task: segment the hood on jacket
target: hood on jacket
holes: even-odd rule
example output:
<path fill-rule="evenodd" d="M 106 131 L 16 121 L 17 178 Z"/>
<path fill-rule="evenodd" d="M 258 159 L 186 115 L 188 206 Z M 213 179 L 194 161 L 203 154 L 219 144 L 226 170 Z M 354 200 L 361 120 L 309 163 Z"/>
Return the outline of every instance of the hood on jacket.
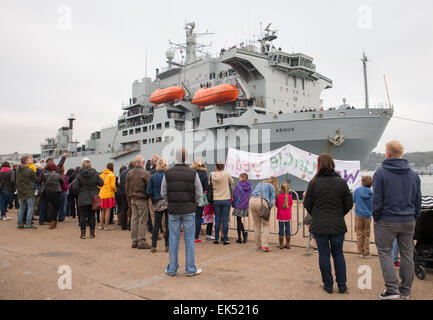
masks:
<path fill-rule="evenodd" d="M 248 192 L 252 191 L 252 184 L 248 181 L 243 181 L 238 183 L 238 186 L 240 186 L 242 191 L 244 192 Z"/>
<path fill-rule="evenodd" d="M 109 176 L 107 175 L 114 173 L 109 169 L 107 168 L 103 170 L 101 174 L 106 175 L 104 176 Z"/>
<path fill-rule="evenodd" d="M 83 168 L 81 169 L 79 174 L 85 178 L 86 178 L 86 179 L 91 177 L 92 175 L 97 174 L 96 170 L 92 168 Z"/>
<path fill-rule="evenodd" d="M 408 160 L 402 159 L 389 158 L 389 159 L 384 160 L 383 164 L 382 162 L 382 167 L 386 170 L 390 171 L 397 174 L 404 174 L 411 170 L 409 166 Z"/>
<path fill-rule="evenodd" d="M 369 188 L 363 186 L 359 189 L 359 193 L 360 197 L 364 200 L 371 200 L 373 197 L 373 191 Z"/>
<path fill-rule="evenodd" d="M 1 167 L 1 172 L 4 173 L 5 173 L 12 170 L 11 168 L 7 167 L 3 167 L 2 169 Z"/>
<path fill-rule="evenodd" d="M 223 181 L 225 176 L 227 175 L 226 171 L 216 171 L 212 173 L 212 182 L 214 182 L 218 183 Z"/>

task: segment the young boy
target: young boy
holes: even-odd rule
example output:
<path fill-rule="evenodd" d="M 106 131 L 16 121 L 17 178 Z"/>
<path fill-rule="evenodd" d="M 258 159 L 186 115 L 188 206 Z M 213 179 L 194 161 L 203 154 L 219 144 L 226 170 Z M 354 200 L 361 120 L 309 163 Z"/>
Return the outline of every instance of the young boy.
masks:
<path fill-rule="evenodd" d="M 373 180 L 371 176 L 362 176 L 362 186 L 356 189 L 353 196 L 353 200 L 355 204 L 355 229 L 357 236 L 357 241 L 358 253 L 361 258 L 370 258 L 370 253 L 369 249 L 370 241 L 371 219 L 372 213 L 372 209 L 373 191 L 371 190 L 372 182 Z"/>

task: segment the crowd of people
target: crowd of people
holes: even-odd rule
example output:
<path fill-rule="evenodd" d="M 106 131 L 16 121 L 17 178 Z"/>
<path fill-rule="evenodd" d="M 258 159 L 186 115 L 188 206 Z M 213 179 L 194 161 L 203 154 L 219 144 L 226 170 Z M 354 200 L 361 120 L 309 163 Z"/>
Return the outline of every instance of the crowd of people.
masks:
<path fill-rule="evenodd" d="M 248 234 L 243 223 L 244 218 L 250 216 L 254 222 L 254 233 L 257 250 L 265 253 L 273 251 L 268 243 L 270 211 L 275 205 L 277 212 L 279 249 L 290 249 L 291 235 L 292 205 L 293 201 L 289 185 L 285 182 L 279 186 L 276 177 L 271 177 L 260 182 L 255 186 L 249 181 L 247 173 L 242 173 L 236 186 L 232 177 L 225 169 L 223 163 L 217 163 L 215 171 L 209 174 L 204 159 L 195 158 L 191 166 L 187 165 L 187 150 L 181 149 L 176 152 L 176 164 L 170 169 L 166 160 L 156 155 L 145 164 L 145 159 L 140 155 L 126 167 L 119 168 L 119 176 L 115 176 L 113 163 L 108 163 L 102 173 L 98 173 L 87 158 L 83 159 L 81 168 L 64 170 L 65 154 L 57 166 L 52 159 L 48 159 L 44 168 L 38 163 L 34 164 L 31 157 L 25 156 L 21 158 L 21 165 L 12 171 L 8 162 L 3 163 L 0 173 L 0 207 L 3 221 L 8 219 L 6 212 L 16 189 L 19 202 L 17 229 L 37 229 L 33 224 L 34 216 L 39 215 L 39 224 L 49 223 L 49 229 L 53 229 L 68 216 L 78 216 L 82 239 L 86 239 L 86 228 L 90 227 L 90 238 L 95 238 L 96 220 L 101 231 L 112 230 L 114 212 L 118 214 L 118 222 L 122 230 L 131 230 L 131 248 L 136 249 L 147 249 L 156 254 L 158 240 L 164 239 L 165 251 L 169 253 L 169 262 L 165 270 L 168 275 L 175 276 L 178 269 L 178 256 L 180 235 L 184 234 L 186 263 L 185 270 L 187 276 L 199 275 L 203 271 L 195 266 L 195 246 L 201 242 L 202 225 L 206 224 L 205 238 L 216 244 L 231 245 L 228 236 L 230 211 L 236 219 L 238 244 L 247 244 Z M 332 294 L 334 283 L 330 258 L 334 259 L 335 275 L 339 293 L 347 293 L 346 264 L 343 251 L 344 238 L 347 231 L 345 216 L 355 205 L 357 245 L 359 255 L 363 258 L 370 258 L 370 244 L 371 222 L 373 217 L 376 244 L 386 288 L 385 292 L 380 295 L 380 299 L 409 298 L 414 274 L 413 256 L 414 252 L 413 239 L 416 219 L 420 216 L 421 202 L 420 179 L 403 158 L 402 144 L 394 140 L 386 145 L 386 160 L 373 177 L 362 177 L 362 186 L 351 193 L 345 180 L 336 173 L 333 158 L 328 154 L 321 154 L 318 158 L 317 173 L 309 183 L 303 198 L 303 204 L 309 215 L 309 229 L 316 242 L 319 255 L 319 266 L 325 291 Z M 400 254 L 400 275 L 402 282 L 398 282 L 395 267 L 395 249 L 397 243 Z"/>

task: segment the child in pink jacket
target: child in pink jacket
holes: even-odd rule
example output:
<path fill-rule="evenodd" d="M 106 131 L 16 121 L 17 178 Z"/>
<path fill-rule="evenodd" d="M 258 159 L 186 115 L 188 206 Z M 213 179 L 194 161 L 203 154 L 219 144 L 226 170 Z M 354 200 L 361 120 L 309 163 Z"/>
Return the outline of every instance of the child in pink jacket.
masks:
<path fill-rule="evenodd" d="M 290 244 L 291 232 L 290 223 L 292 214 L 291 210 L 292 206 L 292 197 L 289 193 L 290 189 L 289 188 L 289 184 L 284 183 L 281 185 L 281 189 L 277 198 L 276 199 L 275 204 L 277 208 L 277 218 L 279 225 L 279 248 L 281 249 L 285 248 L 290 249 Z M 284 235 L 286 238 L 286 246 L 284 246 Z"/>

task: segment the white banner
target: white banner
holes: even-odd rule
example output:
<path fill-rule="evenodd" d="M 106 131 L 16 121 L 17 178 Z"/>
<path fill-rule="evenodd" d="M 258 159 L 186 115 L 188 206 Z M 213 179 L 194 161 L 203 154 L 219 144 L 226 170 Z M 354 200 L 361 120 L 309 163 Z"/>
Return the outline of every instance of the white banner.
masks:
<path fill-rule="evenodd" d="M 227 157 L 225 170 L 229 172 L 233 177 L 237 177 L 244 172 L 248 174 L 251 179 L 256 180 L 260 180 L 268 178 L 272 176 L 278 177 L 288 173 L 292 175 L 308 182 L 313 178 L 317 170 L 317 160 L 318 156 L 295 147 L 291 145 L 287 145 L 279 149 L 261 154 L 247 152 L 230 148 Z M 361 178 L 360 161 L 343 161 L 334 159 L 335 165 L 335 171 L 347 182 L 350 189 L 353 190 L 362 185 Z"/>

